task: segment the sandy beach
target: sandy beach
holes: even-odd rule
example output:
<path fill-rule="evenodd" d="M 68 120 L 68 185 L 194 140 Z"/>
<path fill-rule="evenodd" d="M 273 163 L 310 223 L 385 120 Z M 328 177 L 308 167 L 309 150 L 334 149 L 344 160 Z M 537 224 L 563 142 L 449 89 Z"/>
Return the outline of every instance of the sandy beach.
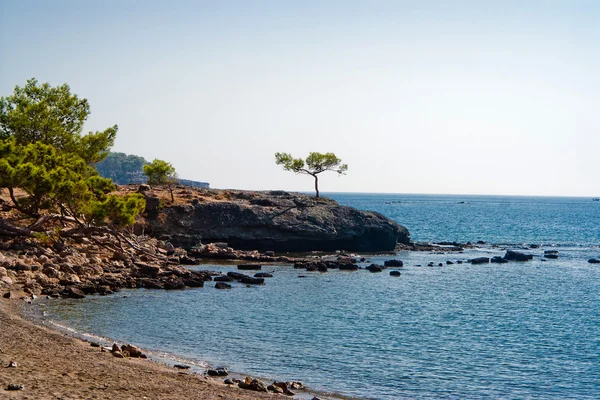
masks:
<path fill-rule="evenodd" d="M 36 324 L 22 317 L 19 310 L 22 302 L 17 299 L 0 299 L 0 398 L 7 399 L 187 399 L 256 399 L 273 398 L 273 395 L 247 391 L 234 386 L 230 387 L 195 374 L 183 372 L 149 360 L 139 359 L 119 359 L 85 342 Z M 9 384 L 23 385 L 23 389 L 14 391 L 6 390 Z M 8 367 L 10 362 L 15 362 L 17 367 Z"/>

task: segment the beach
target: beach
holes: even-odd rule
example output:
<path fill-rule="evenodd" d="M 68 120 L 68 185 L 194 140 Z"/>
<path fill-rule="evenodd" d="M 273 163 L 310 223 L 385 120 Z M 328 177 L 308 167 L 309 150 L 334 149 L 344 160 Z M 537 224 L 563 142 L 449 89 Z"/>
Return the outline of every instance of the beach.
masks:
<path fill-rule="evenodd" d="M 255 399 L 272 398 L 272 395 L 248 391 L 234 386 L 229 387 L 219 382 L 192 373 L 182 372 L 165 365 L 145 359 L 120 359 L 113 357 L 110 352 L 103 352 L 89 343 L 36 324 L 24 318 L 19 312 L 24 300 L 16 299 L 0 299 L 0 384 L 1 390 L 0 397 L 10 399 L 181 399 Z M 8 384 L 23 385 L 23 390 L 7 391 Z M 16 367 L 7 367 L 11 361 L 16 363 Z"/>

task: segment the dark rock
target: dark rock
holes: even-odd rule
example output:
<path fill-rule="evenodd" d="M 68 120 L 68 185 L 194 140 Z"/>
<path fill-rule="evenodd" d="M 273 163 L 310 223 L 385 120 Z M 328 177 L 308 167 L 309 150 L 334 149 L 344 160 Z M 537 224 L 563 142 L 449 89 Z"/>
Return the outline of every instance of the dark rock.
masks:
<path fill-rule="evenodd" d="M 403 267 L 403 261 L 395 259 L 391 260 L 388 260 L 384 262 L 384 266 L 389 267 Z"/>
<path fill-rule="evenodd" d="M 588 260 L 589 263 L 594 264 L 600 264 L 600 259 L 598 259 L 592 258 Z"/>
<path fill-rule="evenodd" d="M 232 278 L 235 280 L 240 281 L 245 278 L 249 278 L 249 276 L 241 273 L 231 271 L 233 272 L 227 272 L 227 276 Z"/>
<path fill-rule="evenodd" d="M 533 259 L 533 255 L 526 254 L 512 250 L 507 250 L 507 251 L 504 257 L 506 260 L 513 261 L 528 261 Z"/>
<path fill-rule="evenodd" d="M 173 245 L 188 249 L 198 244 L 201 239 L 206 243 L 215 242 L 227 242 L 229 246 L 236 249 L 283 252 L 332 251 L 343 249 L 351 251 L 390 251 L 395 249 L 397 243 L 410 244 L 410 235 L 405 228 L 378 213 L 361 211 L 345 206 L 340 206 L 333 200 L 300 194 L 289 194 L 278 196 L 266 193 L 235 191 L 226 191 L 231 201 L 201 202 L 195 205 L 166 205 L 160 209 L 159 204 L 149 206 L 147 197 L 147 210 L 154 211 L 146 217 L 147 231 L 158 238 L 168 235 Z"/>
<path fill-rule="evenodd" d="M 215 276 L 213 280 L 216 282 L 231 282 L 235 280 L 232 277 L 228 276 L 217 276 L 216 278 Z"/>
<path fill-rule="evenodd" d="M 475 243 L 477 244 L 481 244 L 479 245 L 487 244 L 485 243 L 487 242 L 480 240 Z"/>
<path fill-rule="evenodd" d="M 351 263 L 347 263 L 343 264 L 339 264 L 338 268 L 339 268 L 340 272 L 342 270 L 347 270 L 352 271 L 357 270 L 360 268 L 356 265 Z"/>
<path fill-rule="evenodd" d="M 369 271 L 374 273 L 377 272 L 382 272 L 383 270 L 384 269 L 380 266 L 375 264 L 372 264 L 365 269 L 369 270 Z"/>
<path fill-rule="evenodd" d="M 224 282 L 218 282 L 215 284 L 215 288 L 218 289 L 231 289 L 232 287 L 232 286 Z"/>
<path fill-rule="evenodd" d="M 14 298 L 14 297 L 11 291 L 7 292 L 3 294 L 3 298 L 10 299 Z"/>
<path fill-rule="evenodd" d="M 502 257 L 500 256 L 495 256 L 489 261 L 492 263 L 508 263 L 508 261 Z"/>
<path fill-rule="evenodd" d="M 476 258 L 469 260 L 470 263 L 474 265 L 479 264 L 486 264 L 490 262 L 490 258 L 484 257 L 480 257 Z"/>
<path fill-rule="evenodd" d="M 256 391 L 263 392 L 267 392 L 267 388 L 265 384 L 259 380 L 246 377 L 245 381 L 239 383 L 238 386 L 243 389 Z"/>
<path fill-rule="evenodd" d="M 262 272 L 260 273 L 256 273 L 254 276 L 254 277 L 259 278 L 269 278 L 274 276 L 270 273 Z"/>
<path fill-rule="evenodd" d="M 544 253 L 544 255 L 553 254 L 559 254 L 559 251 L 557 250 L 545 250 Z"/>
<path fill-rule="evenodd" d="M 446 260 L 446 264 L 449 265 L 453 265 L 454 263 L 453 262 L 448 260 L 447 262 Z"/>
<path fill-rule="evenodd" d="M 24 385 L 22 384 L 15 384 L 11 383 L 7 386 L 6 390 L 11 391 L 23 390 L 24 389 Z"/>
<path fill-rule="evenodd" d="M 223 383 L 227 385 L 233 385 L 234 383 L 234 381 L 228 378 L 224 380 Z"/>
<path fill-rule="evenodd" d="M 153 195 L 149 195 L 145 193 L 143 193 L 144 198 L 146 203 L 145 212 L 147 213 L 154 214 L 158 214 L 159 209 L 161 209 L 161 202 L 159 198 L 157 196 Z"/>
<path fill-rule="evenodd" d="M 158 266 L 152 265 L 140 262 L 136 262 L 135 264 L 138 270 L 140 276 L 156 278 L 160 274 L 161 270 L 162 269 Z"/>
<path fill-rule="evenodd" d="M 401 276 L 401 275 L 400 271 L 393 270 L 395 271 L 390 271 L 390 276 Z"/>
<path fill-rule="evenodd" d="M 240 282 L 246 284 L 259 285 L 263 285 L 264 283 L 264 278 L 244 277 L 246 278 L 242 278 Z"/>
<path fill-rule="evenodd" d="M 86 296 L 84 292 L 80 289 L 72 286 L 72 287 L 67 288 L 61 292 L 61 295 L 66 298 L 81 299 L 85 298 Z"/>
<path fill-rule="evenodd" d="M 219 368 L 215 369 L 211 369 L 207 370 L 207 375 L 212 376 L 227 376 L 228 374 L 227 368 Z"/>
<path fill-rule="evenodd" d="M 461 264 L 464 262 L 461 260 L 457 260 L 456 262 L 457 264 Z"/>
<path fill-rule="evenodd" d="M 183 256 L 179 257 L 179 263 L 183 265 L 197 265 L 198 263 L 199 262 L 195 259 L 191 258 L 187 256 Z"/>
<path fill-rule="evenodd" d="M 181 364 L 176 364 L 172 366 L 175 367 L 173 368 L 184 370 L 190 369 L 190 366 Z"/>
<path fill-rule="evenodd" d="M 545 254 L 544 257 L 546 257 L 548 259 L 558 259 L 559 257 L 559 255 L 557 254 Z"/>
<path fill-rule="evenodd" d="M 241 265 L 237 265 L 238 270 L 261 270 L 262 266 L 259 264 L 239 264 Z"/>
<path fill-rule="evenodd" d="M 169 279 L 165 279 L 163 282 L 164 289 L 169 290 L 177 290 L 184 289 L 186 285 L 185 284 L 182 279 L 178 278 L 171 278 Z"/>
<path fill-rule="evenodd" d="M 141 288 L 152 289 L 164 289 L 164 285 L 160 280 L 148 278 L 138 279 L 138 284 L 137 286 Z"/>

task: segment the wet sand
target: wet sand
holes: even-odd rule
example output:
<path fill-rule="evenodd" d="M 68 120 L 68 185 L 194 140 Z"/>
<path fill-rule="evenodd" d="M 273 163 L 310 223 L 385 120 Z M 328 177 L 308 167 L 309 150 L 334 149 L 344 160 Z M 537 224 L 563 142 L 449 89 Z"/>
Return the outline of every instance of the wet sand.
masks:
<path fill-rule="evenodd" d="M 41 400 L 46 399 L 228 399 L 242 400 L 283 398 L 278 395 L 266 394 L 244 390 L 237 387 L 229 387 L 223 384 L 192 373 L 181 372 L 165 365 L 144 359 L 118 359 L 86 342 L 37 324 L 22 317 L 20 310 L 23 300 L 0 298 L 0 398 Z M 5 390 L 9 384 L 23 385 L 24 389 L 16 391 Z M 18 365 L 14 368 L 7 367 L 12 360 Z"/>

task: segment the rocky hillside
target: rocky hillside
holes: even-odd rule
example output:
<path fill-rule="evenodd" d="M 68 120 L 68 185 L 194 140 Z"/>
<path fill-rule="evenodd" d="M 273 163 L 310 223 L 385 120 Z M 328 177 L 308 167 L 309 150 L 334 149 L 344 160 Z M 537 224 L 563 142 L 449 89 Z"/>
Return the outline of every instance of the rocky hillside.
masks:
<path fill-rule="evenodd" d="M 235 249 L 286 252 L 332 251 L 338 250 L 368 252 L 387 251 L 393 250 L 398 243 L 410 244 L 410 235 L 406 228 L 377 213 L 357 210 L 346 206 L 342 206 L 330 199 L 280 191 L 261 192 L 191 188 L 180 186 L 175 190 L 176 200 L 172 205 L 166 194 L 144 186 L 139 187 L 122 187 L 128 191 L 141 190 L 146 197 L 147 207 L 143 229 L 146 233 L 179 247 L 190 249 L 200 243 L 225 242 Z"/>

